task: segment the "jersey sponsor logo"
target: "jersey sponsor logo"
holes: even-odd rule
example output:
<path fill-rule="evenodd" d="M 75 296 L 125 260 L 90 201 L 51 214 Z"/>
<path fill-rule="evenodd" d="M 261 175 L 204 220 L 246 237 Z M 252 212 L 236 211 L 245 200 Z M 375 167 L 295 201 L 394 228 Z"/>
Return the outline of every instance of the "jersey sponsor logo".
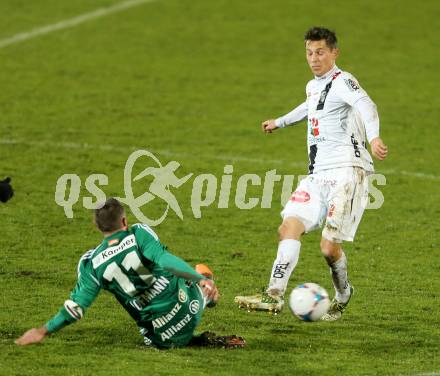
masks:
<path fill-rule="evenodd" d="M 198 300 L 192 300 L 189 305 L 189 309 L 191 313 L 195 315 L 196 314 L 198 313 L 200 308 L 200 304 Z"/>
<path fill-rule="evenodd" d="M 185 303 L 186 302 L 188 298 L 187 295 L 184 290 L 180 289 L 179 288 L 178 294 L 178 298 L 181 303 Z"/>
<path fill-rule="evenodd" d="M 323 135 L 317 136 L 313 136 L 313 134 L 312 134 L 308 136 L 308 144 L 311 145 L 315 145 L 326 141 L 327 140 L 326 137 L 322 136 Z"/>
<path fill-rule="evenodd" d="M 175 317 L 176 314 L 178 313 L 182 306 L 180 303 L 176 303 L 176 304 L 172 309 L 172 310 L 165 315 L 164 315 L 153 320 L 152 323 L 154 329 L 160 328 L 166 324 Z M 191 311 L 191 306 L 190 309 Z"/>
<path fill-rule="evenodd" d="M 313 137 L 319 136 L 319 120 L 315 118 L 310 118 L 309 120 L 310 128 L 310 132 Z"/>
<path fill-rule="evenodd" d="M 118 246 L 110 247 L 102 251 L 97 255 L 93 258 L 92 262 L 95 269 L 112 258 L 113 257 L 130 248 L 137 245 L 134 234 L 132 234 L 124 238 Z"/>
<path fill-rule="evenodd" d="M 344 81 L 349 89 L 350 91 L 354 92 L 360 90 L 360 87 L 357 82 L 351 79 L 344 79 Z"/>
<path fill-rule="evenodd" d="M 310 194 L 304 191 L 296 191 L 292 194 L 291 199 L 291 201 L 294 202 L 304 203 L 309 201 L 310 199 Z"/>
<path fill-rule="evenodd" d="M 175 325 L 170 326 L 165 332 L 161 333 L 161 340 L 164 341 L 168 340 L 181 330 L 191 321 L 192 317 L 190 314 L 186 314 L 184 318 Z"/>

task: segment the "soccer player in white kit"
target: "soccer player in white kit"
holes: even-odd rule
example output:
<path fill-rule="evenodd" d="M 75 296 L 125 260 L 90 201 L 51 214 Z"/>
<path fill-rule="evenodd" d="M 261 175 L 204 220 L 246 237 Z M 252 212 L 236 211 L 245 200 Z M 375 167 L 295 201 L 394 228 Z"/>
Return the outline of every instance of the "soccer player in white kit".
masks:
<path fill-rule="evenodd" d="M 322 253 L 330 268 L 334 287 L 336 293 L 328 312 L 321 319 L 328 321 L 339 320 L 354 292 L 347 275 L 347 259 L 341 247 L 342 241 L 353 241 L 355 234 L 368 200 L 368 175 L 374 171 L 373 163 L 367 148 L 367 140 L 376 159 L 383 160 L 387 155 L 387 147 L 379 136 L 379 119 L 376 106 L 351 74 L 343 71 L 335 65 L 339 52 L 335 33 L 325 28 L 313 27 L 305 35 L 306 58 L 314 77 L 306 86 L 306 101 L 287 114 L 277 119 L 266 120 L 262 124 L 262 131 L 269 133 L 307 119 L 307 140 L 309 155 L 309 175 L 301 181 L 281 213 L 283 220 L 279 230 L 279 242 L 277 256 L 274 262 L 268 286 L 261 294 L 249 296 L 236 296 L 235 301 L 241 307 L 274 312 L 281 311 L 284 304 L 284 296 L 289 279 L 298 261 L 302 235 L 323 226 L 322 236 L 320 245 Z"/>

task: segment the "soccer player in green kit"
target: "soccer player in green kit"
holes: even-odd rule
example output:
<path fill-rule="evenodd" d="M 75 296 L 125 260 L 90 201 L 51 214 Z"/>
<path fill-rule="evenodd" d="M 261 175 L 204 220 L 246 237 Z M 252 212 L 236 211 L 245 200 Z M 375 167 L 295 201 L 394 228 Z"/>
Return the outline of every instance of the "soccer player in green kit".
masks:
<path fill-rule="evenodd" d="M 117 199 L 109 198 L 101 208 L 95 210 L 95 224 L 105 237 L 102 243 L 82 256 L 78 265 L 78 282 L 59 312 L 42 327 L 30 329 L 14 342 L 19 345 L 25 345 L 41 342 L 45 337 L 82 318 L 86 310 L 92 303 L 102 289 L 110 291 L 136 322 L 146 345 L 158 348 L 169 348 L 190 345 L 202 345 L 226 347 L 244 347 L 245 341 L 239 336 L 216 336 L 212 333 L 204 333 L 199 336 L 192 335 L 200 321 L 204 308 L 215 304 L 220 296 L 212 278 L 212 274 L 206 266 L 200 264 L 200 274 L 184 261 L 168 252 L 166 246 L 162 245 L 154 231 L 146 225 L 138 224 L 128 227 L 124 208 Z"/>

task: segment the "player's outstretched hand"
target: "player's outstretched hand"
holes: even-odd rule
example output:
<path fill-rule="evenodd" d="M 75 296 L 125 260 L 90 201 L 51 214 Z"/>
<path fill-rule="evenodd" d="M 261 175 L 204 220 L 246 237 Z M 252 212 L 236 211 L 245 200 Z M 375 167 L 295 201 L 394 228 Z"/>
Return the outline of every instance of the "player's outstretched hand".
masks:
<path fill-rule="evenodd" d="M 278 129 L 278 128 L 276 124 L 274 119 L 270 119 L 263 122 L 261 126 L 262 126 L 262 131 L 268 133 L 273 133 L 271 132 Z"/>
<path fill-rule="evenodd" d="M 385 145 L 380 137 L 377 137 L 372 140 L 370 144 L 373 156 L 378 159 L 380 160 L 384 160 L 388 153 L 388 147 Z"/>
<path fill-rule="evenodd" d="M 208 300 L 215 303 L 218 301 L 219 297 L 219 292 L 213 281 L 209 279 L 205 279 L 207 280 L 202 280 L 198 283 L 202 289 L 204 294 Z"/>
<path fill-rule="evenodd" d="M 15 341 L 15 344 L 20 345 L 28 345 L 41 342 L 48 334 L 48 333 L 47 329 L 43 326 L 44 327 L 37 328 L 33 328 L 27 331 L 19 338 Z"/>

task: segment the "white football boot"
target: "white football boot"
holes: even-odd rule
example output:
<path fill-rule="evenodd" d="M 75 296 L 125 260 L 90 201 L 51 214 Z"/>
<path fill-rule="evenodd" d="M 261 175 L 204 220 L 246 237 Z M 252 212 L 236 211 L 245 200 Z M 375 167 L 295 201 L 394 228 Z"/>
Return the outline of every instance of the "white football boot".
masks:
<path fill-rule="evenodd" d="M 236 296 L 233 301 L 238 304 L 239 308 L 247 309 L 249 311 L 255 310 L 258 311 L 265 311 L 276 314 L 281 312 L 284 305 L 284 301 L 283 297 L 279 296 L 275 296 L 269 295 L 264 288 L 262 292 L 255 295 L 247 296 Z"/>

